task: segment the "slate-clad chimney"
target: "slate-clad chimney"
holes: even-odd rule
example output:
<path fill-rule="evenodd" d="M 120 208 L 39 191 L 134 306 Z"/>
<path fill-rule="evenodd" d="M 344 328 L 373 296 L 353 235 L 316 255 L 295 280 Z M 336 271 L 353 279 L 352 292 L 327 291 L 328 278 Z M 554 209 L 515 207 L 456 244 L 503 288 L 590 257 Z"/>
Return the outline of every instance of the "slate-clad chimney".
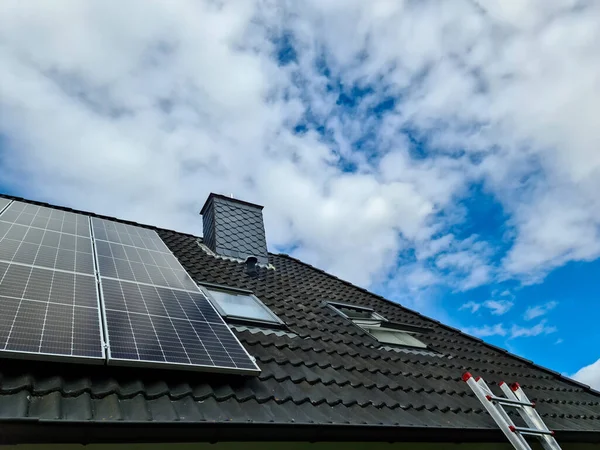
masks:
<path fill-rule="evenodd" d="M 200 213 L 203 218 L 203 241 L 205 245 L 218 255 L 232 257 L 244 260 L 250 256 L 255 256 L 260 264 L 268 264 L 268 257 L 262 212 L 263 206 L 258 205 L 216 194 L 211 193 L 205 203 Z"/>

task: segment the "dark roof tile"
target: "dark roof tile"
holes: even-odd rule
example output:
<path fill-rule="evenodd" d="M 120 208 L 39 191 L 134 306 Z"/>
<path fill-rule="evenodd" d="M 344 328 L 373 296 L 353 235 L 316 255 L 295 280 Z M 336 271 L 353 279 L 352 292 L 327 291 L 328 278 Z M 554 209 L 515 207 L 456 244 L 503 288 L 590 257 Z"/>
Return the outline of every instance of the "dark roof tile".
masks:
<path fill-rule="evenodd" d="M 147 400 L 142 393 L 131 398 L 123 398 L 118 400 L 121 413 L 123 420 L 130 421 L 148 421 L 153 419 L 150 411 L 150 405 L 153 400 Z"/>
<path fill-rule="evenodd" d="M 176 409 L 173 404 L 172 400 L 168 396 L 159 396 L 146 402 L 150 415 L 154 421 L 163 422 L 173 421 L 180 420 Z"/>
<path fill-rule="evenodd" d="M 29 412 L 29 416 L 42 419 L 62 419 L 61 414 L 62 399 L 60 391 L 56 391 L 43 395 L 33 395 L 30 397 Z"/>
<path fill-rule="evenodd" d="M 61 418 L 65 420 L 73 420 L 77 421 L 86 420 L 93 420 L 92 401 L 88 393 L 84 393 L 80 395 L 63 397 L 61 405 L 62 414 Z"/>
<path fill-rule="evenodd" d="M 27 417 L 28 416 L 29 400 L 29 393 L 25 389 L 10 395 L 0 395 L 0 418 L 5 419 L 11 419 Z"/>
<path fill-rule="evenodd" d="M 123 416 L 120 405 L 120 400 L 116 394 L 112 394 L 101 398 L 93 398 L 92 403 L 92 408 L 94 412 L 94 420 L 101 421 L 111 421 L 122 420 Z"/>

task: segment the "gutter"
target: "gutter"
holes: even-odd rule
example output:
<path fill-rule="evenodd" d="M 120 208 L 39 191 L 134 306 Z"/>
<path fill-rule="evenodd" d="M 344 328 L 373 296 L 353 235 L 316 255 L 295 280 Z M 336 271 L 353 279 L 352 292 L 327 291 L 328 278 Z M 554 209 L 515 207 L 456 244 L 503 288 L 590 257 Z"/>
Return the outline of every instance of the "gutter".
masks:
<path fill-rule="evenodd" d="M 43 420 L 33 419 L 4 420 L 0 422 L 0 444 L 45 443 L 78 443 L 82 444 L 103 443 L 136 443 L 237 442 L 242 441 L 271 442 L 275 441 L 302 442 L 346 442 L 351 441 L 374 442 L 403 442 L 490 443 L 507 442 L 500 429 L 474 428 L 407 427 L 380 425 L 352 425 L 299 423 L 295 424 L 212 422 L 135 422 L 113 421 L 100 422 L 86 421 Z M 600 431 L 592 431 L 556 431 L 556 439 L 561 443 L 600 443 Z"/>

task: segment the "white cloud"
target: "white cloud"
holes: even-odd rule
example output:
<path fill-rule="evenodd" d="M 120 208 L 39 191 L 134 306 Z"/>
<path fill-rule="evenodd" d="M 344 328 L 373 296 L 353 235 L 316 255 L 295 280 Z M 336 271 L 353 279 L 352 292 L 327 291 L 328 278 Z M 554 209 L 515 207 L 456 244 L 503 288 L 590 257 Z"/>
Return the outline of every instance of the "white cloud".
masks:
<path fill-rule="evenodd" d="M 484 302 L 479 303 L 472 301 L 467 302 L 460 307 L 460 310 L 464 309 L 468 309 L 473 313 L 477 312 L 483 307 L 490 310 L 491 314 L 496 315 L 502 315 L 506 313 L 511 309 L 514 304 L 512 301 L 506 300 L 488 300 Z"/>
<path fill-rule="evenodd" d="M 510 338 L 526 337 L 530 337 L 554 333 L 558 330 L 555 326 L 551 326 L 547 325 L 544 319 L 534 326 L 529 327 L 516 325 L 516 324 L 511 327 L 510 332 Z"/>
<path fill-rule="evenodd" d="M 493 325 L 484 325 L 480 327 L 473 327 L 465 328 L 465 333 L 483 338 L 493 336 L 507 336 L 509 330 L 501 323 Z"/>
<path fill-rule="evenodd" d="M 406 146 L 394 145 L 393 154 L 404 160 L 404 173 L 382 170 L 351 174 L 337 168 L 342 135 L 334 146 L 326 143 L 315 131 L 296 136 L 290 129 L 308 110 L 327 116 L 337 99 L 323 94 L 322 80 L 307 66 L 304 75 L 309 81 L 304 91 L 293 84 L 292 74 L 272 58 L 274 46 L 269 37 L 271 23 L 257 25 L 266 12 L 253 2 L 213 3 L 182 2 L 178 3 L 126 1 L 117 8 L 103 2 L 61 2 L 62 7 L 6 1 L 0 5 L 0 99 L 3 112 L 1 131 L 8 136 L 10 146 L 3 151 L 3 176 L 27 196 L 201 234 L 201 222 L 197 213 L 209 191 L 234 193 L 236 197 L 265 204 L 265 220 L 271 249 L 296 246 L 295 255 L 360 284 L 368 284 L 395 267 L 398 252 L 418 241 L 427 242 L 434 230 L 427 231 L 431 215 L 446 205 L 462 180 L 454 172 L 442 170 L 435 164 L 410 160 Z M 424 282 L 423 276 L 414 275 L 415 284 Z M 138 17 L 134 25 L 124 17 Z M 312 99 L 305 105 L 304 94 Z"/>
<path fill-rule="evenodd" d="M 597 361 L 591 364 L 580 369 L 574 374 L 571 377 L 576 380 L 588 385 L 597 390 L 600 390 L 600 358 Z"/>
<path fill-rule="evenodd" d="M 441 5 L 422 2 L 311 1 L 274 6 L 267 2 L 121 1 L 119 5 L 98 1 L 25 2 L 6 0 L 0 3 L 0 133 L 4 136 L 0 177 L 26 196 L 201 234 L 201 221 L 196 215 L 209 191 L 223 192 L 263 204 L 270 249 L 293 249 L 295 255 L 362 285 L 392 279 L 391 285 L 421 288 L 444 282 L 458 290 L 468 290 L 502 277 L 537 281 L 550 269 L 572 260 L 591 260 L 600 256 L 600 152 L 600 136 L 596 122 L 600 102 L 598 44 L 600 40 L 600 4 L 592 2 L 575 8 L 572 1 L 474 2 L 460 1 Z M 496 243 L 460 231 L 466 214 L 459 202 L 473 182 L 481 183 L 504 207 L 512 246 L 499 266 L 495 261 Z M 297 59 L 282 67 L 273 56 L 278 48 L 273 38 L 285 30 L 296 47 Z M 352 108 L 340 107 L 334 85 L 369 89 Z M 297 135 L 292 128 L 307 117 L 323 125 L 324 134 L 312 130 Z M 389 96 L 402 97 L 378 118 L 372 111 Z M 428 158 L 414 158 L 415 141 L 427 141 Z M 352 174 L 341 169 L 344 163 L 357 168 Z M 397 271 L 398 261 L 411 267 Z M 324 76 L 323 61 L 332 78 Z M 362 152 L 352 145 L 363 141 Z M 411 250 L 415 258 L 403 258 Z"/>
<path fill-rule="evenodd" d="M 524 320 L 531 320 L 546 314 L 551 310 L 555 308 L 559 303 L 555 301 L 551 301 L 544 304 L 528 307 L 524 315 Z"/>
<path fill-rule="evenodd" d="M 464 329 L 465 333 L 474 335 L 483 338 L 493 336 L 501 336 L 510 339 L 525 337 L 531 337 L 550 334 L 557 331 L 556 327 L 547 325 L 546 321 L 542 321 L 534 326 L 527 327 L 516 324 L 512 324 L 509 328 L 503 323 L 499 323 L 492 325 L 484 325 L 480 327 L 468 327 Z"/>
<path fill-rule="evenodd" d="M 472 301 L 470 301 L 465 303 L 459 308 L 460 310 L 467 309 L 471 311 L 473 313 L 478 312 L 482 305 L 483 304 Z"/>
<path fill-rule="evenodd" d="M 504 300 L 488 300 L 482 305 L 491 310 L 492 315 L 502 315 L 506 313 L 511 309 L 514 304 L 512 301 Z"/>

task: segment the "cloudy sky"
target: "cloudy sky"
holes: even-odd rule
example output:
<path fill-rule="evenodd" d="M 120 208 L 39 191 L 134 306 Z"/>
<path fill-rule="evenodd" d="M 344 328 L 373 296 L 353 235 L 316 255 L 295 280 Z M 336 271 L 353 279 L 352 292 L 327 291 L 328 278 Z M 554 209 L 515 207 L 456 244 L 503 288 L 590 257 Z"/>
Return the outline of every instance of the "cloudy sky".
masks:
<path fill-rule="evenodd" d="M 524 356 L 600 388 L 600 345 L 597 274 L 600 266 L 600 3 L 574 0 L 402 1 L 325 0 L 289 1 L 33 1 L 0 1 L 0 190 L 6 193 L 201 234 L 200 207 L 211 190 L 264 205 L 269 248 L 290 254 Z"/>

